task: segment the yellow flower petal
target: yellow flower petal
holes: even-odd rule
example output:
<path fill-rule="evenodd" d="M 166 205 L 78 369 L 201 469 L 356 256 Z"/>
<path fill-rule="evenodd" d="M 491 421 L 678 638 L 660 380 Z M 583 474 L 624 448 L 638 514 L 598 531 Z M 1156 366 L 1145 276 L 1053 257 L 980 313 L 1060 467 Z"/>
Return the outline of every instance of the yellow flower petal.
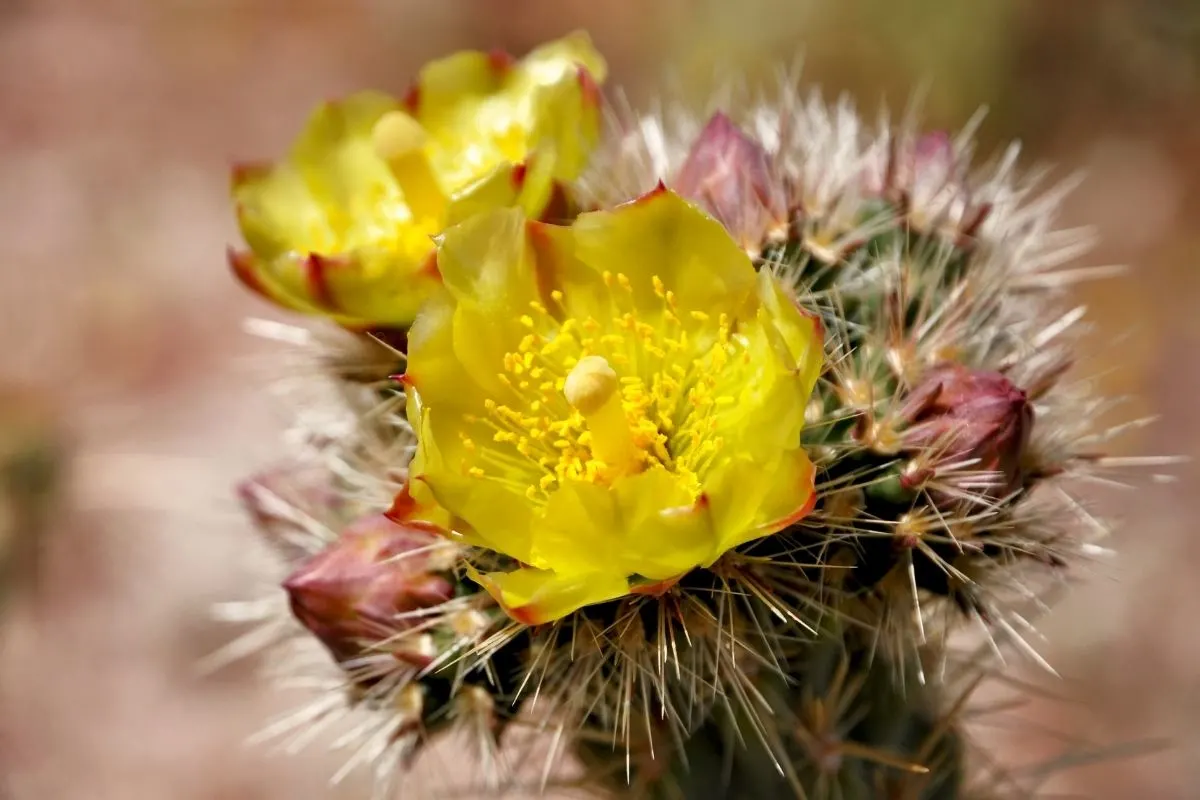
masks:
<path fill-rule="evenodd" d="M 803 449 L 796 449 L 781 455 L 770 464 L 743 458 L 729 461 L 708 476 L 705 485 L 705 495 L 709 500 L 714 528 L 722 534 L 704 565 L 710 564 L 730 549 L 779 531 L 803 518 L 812 510 L 816 497 L 814 488 L 815 468 Z M 757 479 L 761 474 L 770 474 L 773 478 L 769 481 Z"/>
<path fill-rule="evenodd" d="M 652 280 L 655 276 L 672 289 L 680 306 L 701 311 L 714 317 L 723 312 L 736 315 L 744 312 L 755 288 L 756 276 L 748 257 L 719 223 L 674 193 L 661 188 L 636 200 L 611 210 L 593 212 L 581 215 L 572 227 L 575 258 L 597 272 L 618 271 L 627 276 L 633 288 L 633 298 L 639 308 L 661 309 L 661 301 L 654 293 Z"/>
<path fill-rule="evenodd" d="M 585 34 L 577 33 L 539 48 L 517 62 L 501 53 L 461 53 L 426 66 L 411 94 L 410 107 L 431 135 L 429 155 L 446 188 L 454 194 L 505 163 L 520 162 L 539 152 L 550 176 L 561 179 L 576 178 L 599 133 L 599 104 L 595 84 L 603 80 L 607 67 Z"/>
<path fill-rule="evenodd" d="M 342 100 L 323 103 L 313 114 L 292 149 L 290 160 L 314 196 L 323 198 L 329 211 L 333 211 L 331 222 L 335 226 L 356 224 L 355 213 L 362 211 L 371 212 L 366 204 L 376 202 L 376 194 L 383 194 L 400 208 L 404 207 L 391 173 L 376 152 L 372 138 L 373 128 L 384 114 L 399 109 L 399 103 L 389 96 L 378 92 L 367 91 L 351 95 Z"/>
<path fill-rule="evenodd" d="M 528 567 L 517 572 L 479 577 L 517 619 L 543 622 L 626 593 L 664 591 L 692 569 L 708 567 L 730 549 L 779 531 L 812 509 L 814 468 L 800 445 L 804 411 L 822 360 L 819 326 L 790 300 L 769 274 L 757 275 L 747 256 L 716 222 L 664 189 L 633 204 L 584 216 L 569 228 L 525 221 L 517 210 L 491 212 L 471 218 L 446 232 L 439 257 L 447 291 L 417 319 L 409 355 L 410 415 L 421 422 L 417 456 L 410 470 L 464 526 L 468 539 Z"/>
<path fill-rule="evenodd" d="M 253 257 L 240 255 L 232 264 L 244 283 L 288 309 L 328 316 L 347 327 L 408 327 L 421 304 L 435 289 L 437 276 L 429 269 L 434 236 L 450 226 L 497 207 L 519 207 L 534 217 L 546 212 L 556 195 L 556 181 L 574 178 L 594 145 L 600 119 L 594 80 L 602 79 L 605 64 L 582 34 L 542 47 L 521 61 L 479 52 L 460 53 L 428 65 L 405 102 L 372 90 L 323 104 L 312 114 L 285 161 L 272 167 L 244 169 L 235 174 L 234 192 L 240 226 Z"/>
<path fill-rule="evenodd" d="M 467 220 L 476 215 L 489 213 L 493 210 L 517 205 L 521 193 L 525 170 L 524 165 L 504 164 L 459 191 L 450 202 L 447 210 L 446 227 L 451 227 Z"/>
<path fill-rule="evenodd" d="M 444 409 L 449 413 L 462 414 L 469 407 L 473 409 L 483 402 L 484 395 L 482 389 L 457 358 L 454 343 L 454 321 L 456 305 L 448 292 L 443 289 L 432 296 L 426 303 L 408 333 L 407 364 L 404 381 L 412 390 L 407 393 L 407 415 L 410 423 L 417 427 L 425 404 Z"/>
<path fill-rule="evenodd" d="M 678 577 L 709 560 L 716 543 L 715 530 L 707 496 L 696 494 L 694 488 L 666 469 L 654 468 L 616 482 L 612 486 L 621 523 L 624 572 L 655 580 L 665 580 Z"/>
<path fill-rule="evenodd" d="M 538 298 L 534 254 L 527 249 L 525 216 L 517 209 L 502 209 L 486 213 L 477 214 L 449 230 L 443 235 L 437 257 L 438 268 L 446 287 L 459 303 L 501 312 L 524 313 L 529 302 Z"/>
<path fill-rule="evenodd" d="M 821 372 L 823 361 L 823 331 L 819 320 L 815 314 L 800 309 L 794 298 L 788 295 L 778 281 L 771 278 L 764 270 L 759 277 L 758 295 L 762 305 L 759 312 L 760 318 L 770 320 L 792 360 L 800 386 L 800 392 L 807 396 L 811 393 Z"/>
<path fill-rule="evenodd" d="M 548 171 L 552 176 L 561 180 L 572 180 L 583 171 L 588 157 L 596 145 L 599 138 L 601 124 L 598 91 L 589 72 L 580 72 L 573 80 L 566 78 L 545 86 L 538 91 L 530 126 L 530 141 L 535 142 L 540 153 L 553 155 L 553 165 Z"/>
<path fill-rule="evenodd" d="M 473 543 L 492 548 L 503 547 L 507 555 L 526 563 L 534 560 L 530 544 L 534 511 L 521 490 L 516 490 L 499 478 L 480 480 L 469 475 L 462 467 L 465 452 L 461 441 L 441 430 L 439 414 L 428 410 L 423 416 L 420 436 L 430 438 L 431 446 L 422 450 L 423 461 L 413 469 L 442 509 L 453 509 L 454 516 L 466 524 L 457 526 L 460 533 Z"/>
<path fill-rule="evenodd" d="M 558 619 L 582 607 L 621 597 L 629 592 L 628 582 L 621 578 L 604 574 L 561 576 L 551 571 L 526 568 L 507 573 L 491 573 L 473 576 L 515 620 L 530 625 L 538 625 Z"/>
<path fill-rule="evenodd" d="M 559 81 L 567 77 L 574 77 L 579 66 L 585 69 L 596 83 L 603 83 L 607 77 L 607 65 L 585 31 L 575 31 L 557 40 L 540 46 L 532 51 L 522 60 L 513 90 L 517 92 L 525 90 L 530 83 L 545 84 Z"/>
<path fill-rule="evenodd" d="M 288 165 L 277 167 L 255 165 L 234 169 L 232 191 L 236 206 L 239 225 L 248 245 L 261 258 L 272 259 L 292 250 L 319 251 L 334 238 L 323 208 L 308 189 L 300 173 Z"/>

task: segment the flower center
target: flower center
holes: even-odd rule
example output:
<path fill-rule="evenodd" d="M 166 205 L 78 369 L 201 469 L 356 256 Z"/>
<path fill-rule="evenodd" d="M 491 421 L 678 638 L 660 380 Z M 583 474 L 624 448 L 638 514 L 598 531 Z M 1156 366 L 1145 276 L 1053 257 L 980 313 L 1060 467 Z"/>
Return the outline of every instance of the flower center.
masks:
<path fill-rule="evenodd" d="M 625 410 L 618 377 L 606 359 L 597 355 L 588 355 L 579 360 L 567 375 L 564 384 L 564 394 L 569 405 L 582 415 L 590 435 L 591 450 L 594 457 L 607 465 L 612 473 L 628 474 L 641 469 L 640 449 L 635 441 L 632 428 Z"/>
<path fill-rule="evenodd" d="M 604 273 L 605 288 L 591 314 L 572 316 L 552 312 L 535 300 L 520 322 L 528 331 L 514 351 L 505 354 L 497 379 L 504 389 L 502 395 L 485 400 L 482 414 L 466 417 L 467 427 L 460 434 L 464 448 L 463 471 L 472 477 L 497 481 L 541 503 L 564 481 L 579 480 L 605 485 L 622 476 L 660 467 L 676 474 L 698 495 L 703 475 L 723 453 L 722 417 L 737 411 L 733 388 L 743 385 L 750 359 L 745 338 L 737 334 L 725 313 L 713 318 L 698 309 L 681 315 L 674 294 L 655 276 L 650 287 L 634 287 L 624 274 Z M 564 307 L 561 291 L 550 293 L 556 309 Z M 638 302 L 637 289 L 646 291 Z"/>

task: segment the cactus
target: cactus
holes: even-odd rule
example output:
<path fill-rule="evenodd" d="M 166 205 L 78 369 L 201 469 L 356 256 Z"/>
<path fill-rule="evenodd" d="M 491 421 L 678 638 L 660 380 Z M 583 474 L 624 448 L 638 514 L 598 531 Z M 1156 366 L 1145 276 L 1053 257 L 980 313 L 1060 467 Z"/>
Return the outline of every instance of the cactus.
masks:
<path fill-rule="evenodd" d="M 581 36 L 538 50 L 539 71 L 495 55 L 461 54 L 427 68 L 407 104 L 372 95 L 373 113 L 305 140 L 295 208 L 277 177 L 246 211 L 246 171 L 237 173 L 243 226 L 255 255 L 232 259 L 237 275 L 274 301 L 344 327 L 339 338 L 261 323 L 259 329 L 302 344 L 301 363 L 287 362 L 286 385 L 306 399 L 291 440 L 295 462 L 244 483 L 240 494 L 251 516 L 291 570 L 272 602 L 254 607 L 264 626 L 230 651 L 319 640 L 335 692 L 271 729 L 302 744 L 348 713 L 355 718 L 350 766 L 373 760 L 383 795 L 427 742 L 452 731 L 467 732 L 493 792 L 530 779 L 502 750 L 530 729 L 551 743 L 531 774 L 543 789 L 565 754 L 583 771 L 570 785 L 610 796 L 661 798 L 971 798 L 999 793 L 976 778 L 963 713 L 974 688 L 1008 650 L 1045 664 L 1029 642 L 1030 609 L 1085 561 L 1101 528 L 1071 493 L 1072 482 L 1122 465 L 1099 452 L 1107 434 L 1087 425 L 1110 402 L 1066 381 L 1080 310 L 1062 311 L 1062 289 L 1089 271 L 1065 266 L 1087 249 L 1086 234 L 1054 228 L 1055 211 L 1068 187 L 1018 175 L 1016 146 L 985 167 L 972 167 L 972 122 L 961 135 L 919 134 L 912 119 L 868 126 L 846 100 L 831 104 L 786 82 L 774 93 L 696 115 L 609 113 L 608 129 L 581 174 L 596 87 L 603 65 Z M 414 272 L 412 252 L 393 254 L 412 218 L 385 219 L 425 179 L 479 149 L 511 160 L 481 171 L 459 210 L 440 216 L 433 259 Z M 375 237 L 340 267 L 310 248 L 317 229 L 347 219 Z M 580 132 L 551 124 L 537 110 L 547 102 L 586 122 Z M 490 185 L 538 174 L 538 200 Z M 983 653 L 961 658 L 955 643 L 972 631 L 987 640 Z M 501 130 L 488 92 L 519 100 Z M 420 116 L 416 99 L 453 110 L 453 119 Z M 390 130 L 412 133 L 401 167 Z M 430 151 L 421 129 L 455 128 Z M 284 667 L 309 678 L 311 657 Z M 305 211 L 320 186 L 321 209 Z"/>

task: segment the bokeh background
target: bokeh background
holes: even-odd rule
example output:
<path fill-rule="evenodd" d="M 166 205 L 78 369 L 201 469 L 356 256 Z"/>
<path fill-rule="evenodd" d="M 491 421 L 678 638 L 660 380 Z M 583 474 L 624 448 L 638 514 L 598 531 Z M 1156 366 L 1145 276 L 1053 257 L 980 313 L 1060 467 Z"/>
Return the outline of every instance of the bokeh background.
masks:
<path fill-rule="evenodd" d="M 1056 162 L 1062 175 L 1084 168 L 1089 178 L 1066 205 L 1065 223 L 1095 225 L 1102 241 L 1087 263 L 1131 265 L 1125 276 L 1078 288 L 1096 326 L 1079 364 L 1105 392 L 1130 395 L 1123 416 L 1162 415 L 1157 425 L 1131 431 L 1114 445 L 1122 453 L 1200 453 L 1200 3 L 1188 0 L 474 0 L 0 0 L 0 523 L 7 614 L 0 637 L 0 791 L 15 800 L 295 800 L 364 797 L 362 781 L 332 793 L 323 785 L 337 759 L 318 750 L 296 759 L 269 758 L 241 743 L 287 701 L 259 682 L 250 665 L 201 678 L 192 667 L 231 633 L 209 619 L 209 604 L 253 592 L 264 558 L 231 498 L 232 482 L 275 456 L 284 407 L 264 389 L 269 348 L 242 332 L 243 318 L 275 314 L 229 279 L 222 251 L 236 236 L 226 192 L 229 162 L 273 155 L 284 148 L 312 104 L 364 86 L 401 91 L 422 61 L 460 47 L 523 49 L 574 28 L 588 28 L 634 101 L 646 100 L 670 78 L 699 99 L 715 80 L 739 70 L 760 78 L 805 54 L 805 81 L 852 94 L 871 115 L 883 102 L 898 110 L 922 86 L 929 126 L 958 127 L 982 104 L 992 109 L 980 135 L 984 153 L 1020 137 L 1028 164 Z M 1200 540 L 1193 521 L 1200 509 L 1192 467 L 1183 465 L 1173 485 L 1144 478 L 1133 490 L 1105 489 L 1094 499 L 1122 519 L 1113 541 L 1119 553 L 1045 621 L 1045 653 L 1066 679 L 1050 687 L 1068 700 L 1034 696 L 1025 717 L 1047 731 L 1117 743 L 1167 737 L 1172 748 L 1136 758 L 1108 758 L 1055 776 L 1048 789 L 1086 798 L 1200 797 Z M 1000 758 L 1033 766 L 1053 757 L 1063 742 L 997 726 L 986 737 Z"/>

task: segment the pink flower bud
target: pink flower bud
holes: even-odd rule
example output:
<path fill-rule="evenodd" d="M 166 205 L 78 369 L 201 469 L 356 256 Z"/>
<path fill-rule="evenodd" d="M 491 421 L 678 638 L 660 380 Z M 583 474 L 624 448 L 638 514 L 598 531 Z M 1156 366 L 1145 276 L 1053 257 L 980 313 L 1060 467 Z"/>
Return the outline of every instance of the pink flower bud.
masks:
<path fill-rule="evenodd" d="M 969 239 L 975 235 L 991 211 L 990 205 L 974 197 L 967 172 L 968 160 L 957 151 L 950 135 L 942 130 L 914 137 L 904 137 L 893 144 L 878 172 L 868 171 L 867 187 L 904 203 L 912 223 L 919 229 L 939 230 L 958 238 Z"/>
<path fill-rule="evenodd" d="M 1021 457 L 1033 423 L 1034 413 L 1026 394 L 1000 373 L 971 369 L 955 363 L 943 363 L 928 370 L 900 408 L 900 417 L 909 424 L 903 435 L 905 449 L 929 449 L 936 453 L 939 463 L 975 461 L 963 469 L 994 472 L 996 483 L 985 492 L 989 497 L 1003 497 L 1020 487 L 1022 482 Z"/>
<path fill-rule="evenodd" d="M 238 498 L 264 540 L 287 560 L 292 561 L 311 552 L 311 543 L 328 528 L 338 529 L 343 515 L 343 501 L 332 484 L 329 472 L 321 467 L 297 463 L 285 463 L 254 475 L 236 485 Z"/>
<path fill-rule="evenodd" d="M 381 514 L 361 518 L 344 530 L 336 542 L 301 565 L 284 583 L 295 617 L 311 631 L 340 662 L 352 659 L 368 648 L 420 623 L 419 619 L 398 617 L 403 614 L 441 605 L 454 597 L 454 584 L 447 574 L 446 548 L 451 547 L 434 533 L 393 523 Z M 406 660 L 427 660 L 429 656 L 412 647 L 396 653 Z"/>
<path fill-rule="evenodd" d="M 744 247 L 757 252 L 774 227 L 786 227 L 787 215 L 782 183 L 774 176 L 770 156 L 762 145 L 739 129 L 727 116 L 718 112 L 712 116 L 693 144 L 674 182 L 674 188 L 681 195 L 695 202 L 720 221 Z"/>

